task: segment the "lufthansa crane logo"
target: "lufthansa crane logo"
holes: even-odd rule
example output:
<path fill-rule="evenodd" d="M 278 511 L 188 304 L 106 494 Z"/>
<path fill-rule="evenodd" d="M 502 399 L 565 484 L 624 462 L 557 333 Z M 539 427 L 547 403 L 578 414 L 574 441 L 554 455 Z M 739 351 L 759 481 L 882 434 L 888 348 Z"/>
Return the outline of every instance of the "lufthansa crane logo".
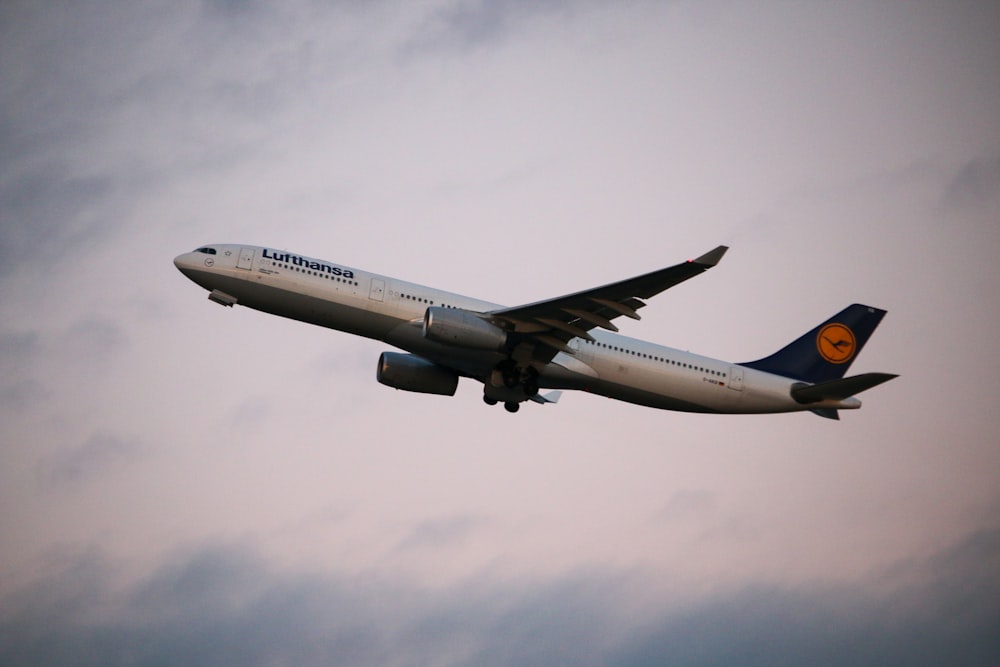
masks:
<path fill-rule="evenodd" d="M 840 323 L 831 323 L 821 328 L 817 337 L 817 347 L 820 354 L 826 361 L 835 364 L 841 364 L 850 360 L 854 355 L 856 347 L 856 339 L 850 328 Z"/>

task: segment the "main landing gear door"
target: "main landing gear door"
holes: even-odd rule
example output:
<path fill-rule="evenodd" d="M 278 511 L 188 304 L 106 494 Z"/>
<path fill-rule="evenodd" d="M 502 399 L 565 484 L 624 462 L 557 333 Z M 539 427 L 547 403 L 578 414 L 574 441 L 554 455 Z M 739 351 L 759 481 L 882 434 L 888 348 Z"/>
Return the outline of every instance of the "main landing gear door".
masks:
<path fill-rule="evenodd" d="M 241 248 L 237 264 L 237 268 L 245 270 L 252 270 L 252 267 L 255 254 L 255 248 Z"/>

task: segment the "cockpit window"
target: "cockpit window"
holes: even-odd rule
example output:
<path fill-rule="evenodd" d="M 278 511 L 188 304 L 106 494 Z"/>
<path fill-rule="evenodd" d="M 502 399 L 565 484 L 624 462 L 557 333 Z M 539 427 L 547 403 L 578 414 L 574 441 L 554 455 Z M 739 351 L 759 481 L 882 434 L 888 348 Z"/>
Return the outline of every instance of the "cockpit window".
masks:
<path fill-rule="evenodd" d="M 205 247 L 201 247 L 203 248 L 199 248 L 194 252 L 197 252 L 212 255 L 216 255 L 217 251 L 213 248 Z"/>

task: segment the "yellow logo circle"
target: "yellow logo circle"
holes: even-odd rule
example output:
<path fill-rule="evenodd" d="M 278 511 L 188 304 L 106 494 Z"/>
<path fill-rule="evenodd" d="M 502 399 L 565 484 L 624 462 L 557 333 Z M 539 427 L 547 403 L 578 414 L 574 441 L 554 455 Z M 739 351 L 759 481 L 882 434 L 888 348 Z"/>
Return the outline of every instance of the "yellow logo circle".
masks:
<path fill-rule="evenodd" d="M 841 364 L 847 362 L 854 356 L 856 345 L 856 339 L 850 328 L 845 325 L 837 323 L 831 323 L 823 327 L 819 332 L 817 339 L 817 347 L 820 354 L 826 361 L 835 364 Z"/>

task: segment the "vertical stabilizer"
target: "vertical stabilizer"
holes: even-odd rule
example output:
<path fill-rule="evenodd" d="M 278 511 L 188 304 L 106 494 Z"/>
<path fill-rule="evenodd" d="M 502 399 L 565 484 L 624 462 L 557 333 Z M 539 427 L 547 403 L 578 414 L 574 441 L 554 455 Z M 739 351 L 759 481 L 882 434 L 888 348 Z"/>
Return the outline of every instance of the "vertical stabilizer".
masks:
<path fill-rule="evenodd" d="M 739 365 L 811 383 L 820 383 L 839 379 L 843 377 L 887 311 L 860 304 L 853 304 L 770 356 Z"/>

